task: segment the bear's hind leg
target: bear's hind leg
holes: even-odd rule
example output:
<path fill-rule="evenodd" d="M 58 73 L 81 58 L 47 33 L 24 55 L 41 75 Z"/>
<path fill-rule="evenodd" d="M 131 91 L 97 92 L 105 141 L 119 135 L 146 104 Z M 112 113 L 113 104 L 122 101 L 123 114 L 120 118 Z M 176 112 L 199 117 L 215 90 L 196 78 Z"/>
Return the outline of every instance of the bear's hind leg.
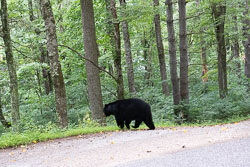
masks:
<path fill-rule="evenodd" d="M 150 130 L 154 130 L 155 128 L 153 121 L 148 119 L 149 120 L 144 121 L 144 123 L 148 126 Z"/>

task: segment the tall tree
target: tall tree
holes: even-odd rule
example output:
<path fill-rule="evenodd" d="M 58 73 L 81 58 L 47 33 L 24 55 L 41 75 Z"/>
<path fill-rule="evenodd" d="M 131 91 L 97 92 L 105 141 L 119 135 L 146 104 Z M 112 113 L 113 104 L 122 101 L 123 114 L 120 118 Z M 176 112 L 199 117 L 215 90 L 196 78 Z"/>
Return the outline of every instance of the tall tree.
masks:
<path fill-rule="evenodd" d="M 85 65 L 87 73 L 88 94 L 89 96 L 90 107 L 92 114 L 93 119 L 98 121 L 100 123 L 105 123 L 105 118 L 103 112 L 103 105 L 101 91 L 101 85 L 99 73 L 99 69 L 96 67 L 98 64 L 98 59 L 99 53 L 98 46 L 96 42 L 96 36 L 95 23 L 94 16 L 93 1 L 91 0 L 85 1 L 87 0 L 82 0 L 80 1 L 81 5 L 83 30 L 84 48 L 85 53 L 85 57 L 93 62 L 96 66 L 94 66 L 91 62 L 87 61 Z"/>
<path fill-rule="evenodd" d="M 8 128 L 12 125 L 8 122 L 7 122 L 3 114 L 2 107 L 1 96 L 2 98 L 1 89 L 0 87 L 0 121 L 3 125 L 4 127 Z"/>
<path fill-rule="evenodd" d="M 1 0 L 1 12 L 2 30 L 4 43 L 5 47 L 5 51 L 8 69 L 9 73 L 10 83 L 11 105 L 12 124 L 14 129 L 14 131 L 18 131 L 18 123 L 20 119 L 19 108 L 19 101 L 18 84 L 16 72 L 16 65 L 14 59 L 12 50 L 12 46 L 10 34 L 10 30 L 8 20 L 8 15 L 7 4 L 6 0 Z"/>
<path fill-rule="evenodd" d="M 50 66 L 52 73 L 53 82 L 55 91 L 56 105 L 56 112 L 58 113 L 59 119 L 59 123 L 62 128 L 67 127 L 68 122 L 67 119 L 67 108 L 66 93 L 64 79 L 63 74 L 61 69 L 61 65 L 59 60 L 58 45 L 56 32 L 56 28 L 55 21 L 51 5 L 50 0 L 40 0 L 40 3 L 42 11 L 43 18 L 45 22 L 45 23 L 47 42 L 48 53 L 50 61 Z"/>
<path fill-rule="evenodd" d="M 199 35 L 201 50 L 201 56 L 202 72 L 202 80 L 205 85 L 204 90 L 203 92 L 206 93 L 207 91 L 207 84 L 206 84 L 208 81 L 208 74 L 207 76 L 208 72 L 207 59 L 207 53 L 206 55 L 207 50 L 205 45 L 205 41 L 203 32 L 207 28 L 201 27 L 199 31 L 200 35 Z M 197 7 L 199 7 L 200 3 L 201 0 L 196 0 Z M 202 21 L 201 18 L 200 21 Z"/>
<path fill-rule="evenodd" d="M 206 50 L 207 50 L 205 46 L 205 42 L 202 36 L 202 34 L 200 38 L 201 48 L 201 56 L 202 72 L 202 80 L 205 85 L 208 81 L 208 77 L 207 75 L 208 73 L 207 58 Z M 207 90 L 206 86 L 204 91 L 206 92 L 207 91 L 206 88 Z"/>
<path fill-rule="evenodd" d="M 161 28 L 160 19 L 160 15 L 157 9 L 157 8 L 159 5 L 159 0 L 154 0 L 154 7 L 155 7 L 157 12 L 156 13 L 154 17 L 155 30 L 156 36 L 156 40 L 158 53 L 158 57 L 160 66 L 160 71 L 162 86 L 162 92 L 167 96 L 169 96 L 169 90 L 167 80 L 166 66 L 165 59 L 164 48 L 162 40 Z"/>
<path fill-rule="evenodd" d="M 237 16 L 233 16 L 233 18 L 232 18 L 234 22 L 234 30 L 236 33 L 235 38 L 234 36 L 232 47 L 232 51 L 233 55 L 232 56 L 237 59 L 241 58 L 240 57 L 240 49 L 238 35 L 239 35 L 238 32 L 238 26 L 237 22 L 238 22 Z M 240 81 L 241 75 L 241 65 L 239 61 L 239 59 L 236 64 L 236 69 L 237 75 Z"/>
<path fill-rule="evenodd" d="M 132 93 L 136 91 L 135 89 L 134 78 L 133 63 L 132 58 L 131 47 L 129 31 L 128 27 L 128 23 L 125 19 L 123 22 L 122 20 L 122 29 L 124 42 L 125 48 L 126 58 L 127 70 L 128 84 L 129 88 L 129 92 Z M 126 7 L 126 0 L 120 0 L 120 4 L 123 8 L 125 11 Z M 125 17 L 126 17 L 126 13 L 123 12 L 122 16 Z"/>
<path fill-rule="evenodd" d="M 42 73 L 44 85 L 46 95 L 47 95 L 52 92 L 53 92 L 53 85 L 51 75 L 49 70 L 48 70 L 44 67 L 42 67 Z M 43 45 L 45 44 L 39 43 L 40 58 L 40 63 L 42 64 L 44 63 L 49 65 L 50 64 L 49 62 L 48 53 L 44 46 Z M 33 7 L 33 3 L 32 0 L 29 0 L 28 3 L 30 19 L 31 22 L 35 20 L 37 18 L 34 15 Z M 37 36 L 41 35 L 41 31 L 38 27 L 37 29 L 36 27 L 35 32 Z M 39 18 L 39 15 L 38 16 Z"/>
<path fill-rule="evenodd" d="M 176 49 L 176 43 L 174 26 L 173 21 L 173 15 L 172 0 L 166 0 L 166 4 L 167 10 L 166 9 L 167 19 L 168 38 L 169 47 L 170 65 L 170 73 L 172 86 L 173 100 L 175 106 L 179 105 L 180 101 L 179 81 L 178 79 L 177 68 Z M 183 115 L 179 109 L 175 108 L 174 111 L 174 112 L 176 116 Z"/>
<path fill-rule="evenodd" d="M 145 72 L 144 79 L 145 79 L 148 86 L 153 86 L 153 83 L 151 79 L 152 79 L 152 71 L 153 73 L 152 66 L 152 47 L 150 42 L 147 38 L 146 36 L 146 32 L 144 30 L 143 39 L 142 38 L 141 42 L 143 49 L 143 55 L 145 62 Z"/>
<path fill-rule="evenodd" d="M 47 95 L 53 91 L 52 80 L 49 70 L 48 70 L 44 67 L 42 67 L 42 73 L 44 85 L 46 95 Z M 44 47 L 42 43 L 39 43 L 39 50 L 41 55 L 40 58 L 40 63 L 42 64 L 44 63 L 49 65 L 48 53 L 47 52 Z M 28 3 L 30 19 L 31 23 L 32 22 L 37 18 L 34 15 L 33 9 L 33 5 L 32 0 L 29 0 Z M 41 33 L 41 30 L 38 28 L 37 29 L 36 27 L 35 32 L 38 37 Z M 40 84 L 40 73 L 41 72 L 37 71 L 38 84 Z M 39 86 L 40 90 L 40 95 L 42 95 L 42 93 L 40 85 Z"/>
<path fill-rule="evenodd" d="M 250 78 L 250 35 L 249 31 L 250 29 L 249 12 L 249 0 L 245 0 L 245 9 L 244 13 L 243 13 L 245 17 L 244 16 L 243 25 L 243 35 L 244 37 L 243 44 L 245 52 L 245 74 L 247 78 Z"/>
<path fill-rule="evenodd" d="M 212 8 L 212 13 L 214 18 L 215 32 L 217 43 L 218 63 L 218 76 L 219 88 L 219 92 L 220 98 L 225 98 L 227 94 L 227 77 L 226 58 L 226 51 L 225 40 L 224 27 L 225 23 L 226 5 L 222 3 L 225 3 L 223 2 L 214 2 L 211 4 Z"/>
<path fill-rule="evenodd" d="M 188 55 L 187 40 L 187 36 L 186 31 L 187 33 L 186 18 L 186 0 L 178 0 L 179 12 L 179 33 L 180 43 L 179 47 L 180 51 L 180 94 L 181 100 L 187 103 L 188 103 L 189 97 L 189 89 L 188 84 L 189 86 L 188 75 Z"/>
<path fill-rule="evenodd" d="M 43 67 L 42 70 L 42 74 L 44 82 L 44 86 L 46 95 L 49 95 L 49 93 L 53 92 L 53 84 L 50 71 Z M 39 50 L 40 50 L 41 58 L 40 56 L 40 61 L 41 63 L 50 64 L 49 61 L 47 52 L 43 46 L 42 45 L 41 43 Z"/>
<path fill-rule="evenodd" d="M 111 45 L 114 45 L 112 53 L 113 53 L 114 63 L 116 74 L 117 89 L 117 93 L 118 99 L 124 99 L 124 85 L 122 72 L 121 61 L 121 44 L 119 23 L 117 19 L 117 15 L 116 6 L 115 0 L 106 0 L 106 6 L 108 14 L 108 18 L 109 16 L 113 21 L 109 23 L 113 24 L 113 28 L 109 30 L 108 29 L 111 40 Z"/>

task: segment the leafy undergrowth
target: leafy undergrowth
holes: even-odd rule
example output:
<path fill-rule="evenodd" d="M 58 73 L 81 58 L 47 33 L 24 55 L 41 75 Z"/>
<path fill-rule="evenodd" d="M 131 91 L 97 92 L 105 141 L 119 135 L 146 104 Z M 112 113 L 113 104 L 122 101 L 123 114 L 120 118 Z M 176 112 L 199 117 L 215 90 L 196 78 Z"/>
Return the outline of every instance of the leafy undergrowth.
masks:
<path fill-rule="evenodd" d="M 37 130 L 33 130 L 27 131 L 20 133 L 9 132 L 3 133 L 0 137 L 0 147 L 1 149 L 11 147 L 16 147 L 21 145 L 25 145 L 34 143 L 35 144 L 39 142 L 44 142 L 49 140 L 68 137 L 72 136 L 83 135 L 98 133 L 117 131 L 121 131 L 120 130 L 117 126 L 106 126 L 102 127 L 88 127 L 84 128 L 78 127 L 79 128 L 60 129 L 56 128 L 52 129 L 51 130 L 46 132 Z M 189 123 L 185 123 L 181 125 L 177 125 L 175 124 L 170 122 L 166 123 L 156 123 L 156 127 L 159 128 L 165 128 L 179 126 L 211 126 L 215 125 L 222 124 L 237 122 L 250 119 L 250 116 L 246 117 L 236 117 L 226 121 L 217 121 L 213 122 L 197 123 L 193 124 Z M 146 125 L 141 125 L 143 126 L 140 126 L 139 130 L 147 129 Z"/>

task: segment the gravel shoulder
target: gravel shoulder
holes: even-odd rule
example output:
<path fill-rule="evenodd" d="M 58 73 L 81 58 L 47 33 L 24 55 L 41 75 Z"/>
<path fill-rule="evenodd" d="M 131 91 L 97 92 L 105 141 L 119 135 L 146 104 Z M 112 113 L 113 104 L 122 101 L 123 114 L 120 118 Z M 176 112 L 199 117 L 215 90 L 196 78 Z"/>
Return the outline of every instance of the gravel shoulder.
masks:
<path fill-rule="evenodd" d="M 250 120 L 249 120 L 237 123 L 204 127 L 181 127 L 151 130 L 137 131 L 133 130 L 129 131 L 114 132 L 80 136 L 63 139 L 60 139 L 42 143 L 34 144 L 24 147 L 4 149 L 0 150 L 0 166 L 4 167 L 77 167 L 81 166 L 88 167 L 109 167 L 118 165 L 141 159 L 146 159 L 156 157 L 161 155 L 174 153 L 186 150 L 228 141 L 238 139 L 250 137 Z"/>

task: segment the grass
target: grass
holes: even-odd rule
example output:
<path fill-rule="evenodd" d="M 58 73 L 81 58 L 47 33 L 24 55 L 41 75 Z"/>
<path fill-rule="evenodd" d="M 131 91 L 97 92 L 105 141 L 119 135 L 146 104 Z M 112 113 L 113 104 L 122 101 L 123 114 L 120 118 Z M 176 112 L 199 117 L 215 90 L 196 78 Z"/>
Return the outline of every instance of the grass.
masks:
<path fill-rule="evenodd" d="M 47 132 L 35 131 L 28 131 L 20 133 L 8 132 L 3 134 L 0 138 L 0 149 L 4 148 L 13 147 L 17 147 L 17 146 L 46 141 L 54 139 L 63 138 L 73 136 L 90 134 L 106 132 L 119 130 L 118 127 L 112 126 L 108 126 L 104 127 L 98 127 L 82 128 L 78 128 L 63 130 L 58 129 L 51 131 Z"/>
<path fill-rule="evenodd" d="M 3 133 L 0 137 L 0 149 L 11 147 L 16 147 L 21 145 L 25 145 L 40 142 L 44 142 L 49 140 L 68 137 L 72 136 L 83 135 L 99 133 L 106 132 L 119 131 L 119 128 L 116 126 L 106 126 L 104 127 L 99 127 L 77 128 L 70 128 L 65 130 L 57 129 L 52 129 L 51 131 L 45 132 L 37 130 L 33 130 L 20 133 L 9 132 Z M 222 124 L 237 122 L 250 119 L 250 116 L 246 117 L 235 117 L 229 120 L 223 121 L 206 122 L 204 123 L 187 124 L 185 123 L 181 125 L 177 125 L 173 123 L 169 122 L 165 123 L 155 123 L 156 127 L 165 128 L 169 127 L 182 126 L 180 127 L 187 126 L 211 126 L 215 125 Z M 141 125 L 139 129 L 145 129 L 147 128 L 145 125 Z"/>

